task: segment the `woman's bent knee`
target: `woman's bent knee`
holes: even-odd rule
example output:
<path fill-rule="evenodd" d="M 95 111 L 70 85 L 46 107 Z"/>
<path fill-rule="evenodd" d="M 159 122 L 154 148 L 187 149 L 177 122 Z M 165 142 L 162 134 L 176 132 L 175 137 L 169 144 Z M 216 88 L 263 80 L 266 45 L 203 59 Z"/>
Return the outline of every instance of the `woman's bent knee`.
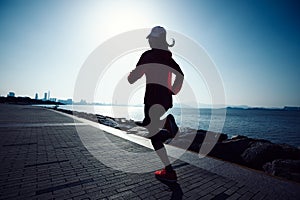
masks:
<path fill-rule="evenodd" d="M 164 147 L 163 143 L 161 143 L 163 142 L 158 139 L 154 137 L 152 139 L 151 137 L 151 142 L 155 150 L 158 150 Z"/>

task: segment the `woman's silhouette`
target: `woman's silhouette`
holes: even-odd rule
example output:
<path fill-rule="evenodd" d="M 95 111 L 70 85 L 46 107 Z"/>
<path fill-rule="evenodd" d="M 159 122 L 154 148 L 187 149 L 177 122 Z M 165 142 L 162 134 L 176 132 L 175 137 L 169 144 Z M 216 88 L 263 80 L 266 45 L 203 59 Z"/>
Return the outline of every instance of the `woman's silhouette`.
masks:
<path fill-rule="evenodd" d="M 148 129 L 151 142 L 159 157 L 165 166 L 164 169 L 156 171 L 155 174 L 157 178 L 168 181 L 177 181 L 177 176 L 171 165 L 165 148 L 163 142 L 170 138 L 173 138 L 178 131 L 178 128 L 172 115 L 168 115 L 166 119 L 161 120 L 161 118 L 169 108 L 173 107 L 172 100 L 172 95 L 176 95 L 180 90 L 182 86 L 184 76 L 179 66 L 172 57 L 172 54 L 168 48 L 174 46 L 175 42 L 174 38 L 170 46 L 166 41 L 166 31 L 163 27 L 157 26 L 152 28 L 151 32 L 147 37 L 151 49 L 142 54 L 134 70 L 129 74 L 128 79 L 129 83 L 132 84 L 144 75 L 146 76 L 146 89 L 144 99 L 144 120 L 140 123 L 136 123 L 139 125 L 144 126 Z M 175 76 L 174 82 L 172 82 L 172 77 L 173 73 Z"/>

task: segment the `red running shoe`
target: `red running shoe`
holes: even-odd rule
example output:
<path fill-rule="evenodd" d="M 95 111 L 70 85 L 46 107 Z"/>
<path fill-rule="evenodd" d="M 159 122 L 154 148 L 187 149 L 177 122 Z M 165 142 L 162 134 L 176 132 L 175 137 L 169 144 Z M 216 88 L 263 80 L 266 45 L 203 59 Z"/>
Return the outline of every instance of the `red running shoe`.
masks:
<path fill-rule="evenodd" d="M 177 176 L 175 171 L 174 170 L 172 171 L 167 171 L 166 169 L 162 169 L 162 170 L 155 171 L 155 174 L 156 178 L 157 178 L 164 181 L 172 182 L 176 182 L 177 180 Z"/>

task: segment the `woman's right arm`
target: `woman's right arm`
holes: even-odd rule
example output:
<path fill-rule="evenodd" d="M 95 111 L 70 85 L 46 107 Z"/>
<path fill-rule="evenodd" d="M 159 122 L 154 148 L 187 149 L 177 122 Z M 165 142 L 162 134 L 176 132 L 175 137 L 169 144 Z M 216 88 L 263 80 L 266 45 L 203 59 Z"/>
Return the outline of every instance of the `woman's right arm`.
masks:
<path fill-rule="evenodd" d="M 144 71 L 142 68 L 142 66 L 136 66 L 136 68 L 130 72 L 129 76 L 128 77 L 128 81 L 131 85 L 132 84 L 135 82 L 144 75 L 145 72 Z"/>
<path fill-rule="evenodd" d="M 147 62 L 146 55 L 145 57 L 146 52 L 142 54 L 137 64 L 135 69 L 131 71 L 129 75 L 128 76 L 128 81 L 131 85 L 132 84 L 135 82 L 144 75 L 145 71 L 143 65 L 144 64 Z"/>

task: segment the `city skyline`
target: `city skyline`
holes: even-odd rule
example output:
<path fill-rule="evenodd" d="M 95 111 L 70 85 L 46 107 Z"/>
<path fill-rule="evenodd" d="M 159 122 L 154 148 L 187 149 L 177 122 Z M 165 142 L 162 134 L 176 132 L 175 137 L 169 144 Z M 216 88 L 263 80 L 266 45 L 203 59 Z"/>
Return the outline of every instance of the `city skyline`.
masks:
<path fill-rule="evenodd" d="M 14 97 L 19 98 L 17 97 L 26 98 L 30 98 L 36 100 L 49 101 L 62 103 L 66 105 L 97 105 L 108 106 L 106 105 L 113 106 L 138 106 L 143 107 L 143 104 L 121 104 L 110 102 L 112 103 L 102 102 L 89 102 L 84 99 L 82 99 L 79 101 L 75 101 L 71 98 L 64 99 L 60 99 L 55 97 L 49 98 L 49 96 L 48 95 L 46 99 L 45 96 L 49 91 L 48 92 L 44 92 L 44 98 L 37 98 L 38 93 L 35 93 L 35 98 L 32 98 L 28 96 L 19 96 L 14 93 L 16 92 L 11 91 L 6 95 L 1 95 L 0 93 L 0 97 Z M 261 106 L 259 107 L 244 105 L 230 105 L 228 104 L 224 105 L 220 104 L 213 107 L 209 104 L 198 103 L 198 107 L 193 107 L 194 104 L 190 105 L 185 104 L 181 104 L 177 102 L 175 102 L 173 107 L 180 108 L 216 108 L 214 109 L 223 108 L 228 108 L 235 109 L 233 108 L 240 109 L 274 109 L 295 110 L 300 110 L 300 106 L 296 106 L 286 105 L 278 107 L 270 106 L 272 107 L 265 107 Z"/>
<path fill-rule="evenodd" d="M 45 91 L 51 91 L 51 96 L 61 99 L 73 98 L 74 85 L 79 72 L 83 64 L 94 49 L 110 38 L 123 32 L 141 28 L 150 28 L 156 25 L 162 25 L 168 30 L 173 30 L 181 33 L 195 41 L 204 48 L 215 64 L 224 84 L 226 99 L 226 105 L 246 105 L 254 107 L 271 107 L 300 106 L 300 95 L 298 91 L 300 72 L 298 55 L 300 51 L 299 5 L 298 1 L 232 1 L 228 2 L 212 1 L 153 1 L 149 3 L 142 1 L 89 1 L 41 1 L 31 0 L 27 1 L 0 1 L 0 24 L 2 28 L 0 35 L 1 49 L 0 60 L 1 76 L 0 95 L 6 96 L 12 90 L 18 95 L 34 98 L 37 91 L 41 98 Z M 113 63 L 129 73 L 134 67 L 142 51 L 134 54 Z M 85 99 L 89 102 L 115 103 L 105 93 L 95 99 Z M 209 104 L 209 91 L 200 91 L 200 103 Z M 186 63 L 181 62 L 183 71 L 187 73 L 186 80 L 191 80 Z M 200 82 L 194 81 L 190 83 L 197 86 Z M 175 57 L 178 62 L 180 58 Z"/>

